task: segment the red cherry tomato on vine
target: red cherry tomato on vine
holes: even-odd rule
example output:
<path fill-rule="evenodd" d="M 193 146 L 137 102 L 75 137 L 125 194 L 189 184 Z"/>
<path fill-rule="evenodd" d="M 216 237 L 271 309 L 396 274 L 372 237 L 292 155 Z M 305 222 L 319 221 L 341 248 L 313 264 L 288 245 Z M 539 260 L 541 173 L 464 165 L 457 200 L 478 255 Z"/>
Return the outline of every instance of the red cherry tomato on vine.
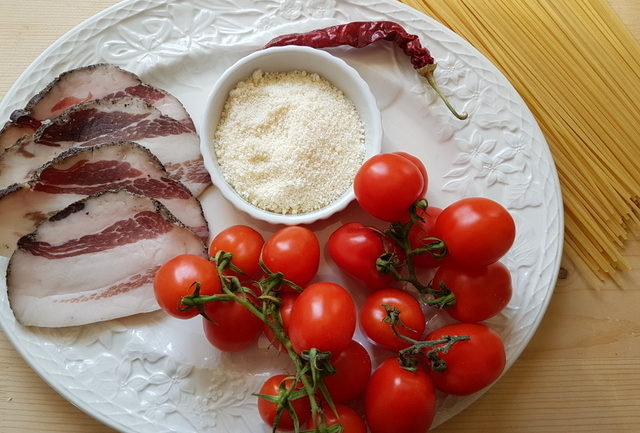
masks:
<path fill-rule="evenodd" d="M 235 301 L 229 302 L 216 301 L 206 303 L 204 307 L 204 312 L 210 320 L 203 317 L 203 327 L 206 338 L 212 345 L 222 351 L 229 352 L 237 352 L 245 349 L 253 344 L 262 332 L 263 326 L 263 322 L 248 309 L 243 305 Z M 255 304 L 256 300 L 254 296 L 248 294 L 248 299 Z M 248 286 L 257 294 L 259 289 L 256 287 Z"/>
<path fill-rule="evenodd" d="M 394 279 L 391 274 L 383 274 L 376 269 L 376 261 L 385 251 L 382 235 L 370 228 L 353 221 L 342 226 L 332 233 L 327 242 L 327 249 L 332 259 L 342 271 L 363 283 L 368 289 L 377 290 L 388 286 Z"/>
<path fill-rule="evenodd" d="M 396 327 L 400 334 L 418 340 L 423 334 L 425 327 L 425 317 L 417 300 L 411 295 L 401 290 L 389 288 L 377 291 L 368 296 L 361 308 L 359 316 L 361 326 L 366 335 L 377 344 L 389 350 L 397 351 L 412 344 L 399 338 L 394 334 L 390 324 L 383 320 L 388 316 L 383 305 L 391 305 L 400 311 L 399 317 L 403 325 L 398 324 Z"/>
<path fill-rule="evenodd" d="M 294 303 L 298 296 L 297 294 L 282 293 L 280 296 L 282 302 L 280 306 L 279 311 L 282 321 L 285 332 L 288 334 L 288 330 L 290 325 L 291 315 Z M 264 333 L 265 335 L 276 349 L 282 351 L 281 345 L 269 327 L 265 324 L 263 324 Z"/>
<path fill-rule="evenodd" d="M 445 264 L 436 271 L 432 284 L 434 290 L 440 290 L 443 283 L 455 296 L 455 304 L 444 309 L 451 317 L 461 322 L 480 322 L 492 317 L 501 311 L 508 303 L 512 295 L 511 277 L 508 269 L 498 261 L 487 266 L 476 268 L 467 268 L 452 264 Z"/>
<path fill-rule="evenodd" d="M 294 349 L 297 353 L 314 348 L 336 354 L 345 349 L 350 343 L 354 333 L 356 324 L 356 306 L 350 294 L 343 288 L 337 284 L 326 282 L 320 282 L 308 286 L 298 297 L 294 304 L 291 314 L 289 329 L 289 336 Z"/>
<path fill-rule="evenodd" d="M 356 411 L 350 407 L 343 404 L 335 404 L 337 416 L 328 405 L 324 404 L 321 408 L 325 416 L 325 423 L 327 427 L 334 426 L 332 425 L 340 424 L 343 428 L 342 433 L 366 433 L 367 429 L 364 421 Z M 315 428 L 310 421 L 307 429 L 312 430 Z"/>
<path fill-rule="evenodd" d="M 425 247 L 425 238 L 434 237 L 434 231 L 435 221 L 442 211 L 440 208 L 428 206 L 426 210 L 418 209 L 417 214 L 425 220 L 417 225 L 413 225 L 409 231 L 409 236 L 410 248 L 415 249 Z M 440 259 L 436 258 L 429 252 L 424 253 L 413 256 L 414 265 L 419 268 L 425 269 L 438 267 L 444 263 L 444 258 Z"/>
<path fill-rule="evenodd" d="M 434 229 L 434 235 L 445 242 L 447 249 L 447 255 L 451 260 L 468 267 L 481 266 L 498 261 L 511 247 L 515 238 L 515 223 L 508 211 L 498 203 L 489 199 L 476 197 L 463 199 L 456 202 L 445 208 L 437 218 Z"/>
<path fill-rule="evenodd" d="M 354 400 L 364 393 L 370 376 L 372 367 L 370 357 L 366 349 L 360 344 L 353 339 L 346 348 L 336 355 L 332 356 L 331 362 L 336 371 L 336 374 L 325 376 L 323 380 L 334 402 L 343 403 L 347 403 Z"/>
<path fill-rule="evenodd" d="M 285 383 L 284 388 L 288 390 L 293 386 L 293 379 L 287 379 L 287 375 L 275 375 L 268 379 L 261 387 L 259 394 L 275 396 L 280 395 L 280 386 L 283 381 Z M 305 424 L 310 417 L 311 411 L 308 397 L 302 397 L 291 401 L 292 408 L 296 415 L 301 426 Z M 260 415 L 264 422 L 273 427 L 277 412 L 277 405 L 262 398 L 258 397 L 258 408 Z M 295 427 L 292 416 L 288 409 L 284 409 L 278 424 L 278 429 L 283 430 L 291 430 Z M 297 389 L 302 388 L 302 384 L 298 383 Z"/>
<path fill-rule="evenodd" d="M 194 308 L 183 311 L 181 301 L 183 297 L 193 294 L 195 289 L 194 282 L 200 282 L 200 295 L 213 295 L 221 293 L 221 287 L 216 267 L 214 263 L 203 257 L 195 255 L 186 254 L 175 257 L 162 265 L 156 274 L 154 281 L 154 293 L 157 301 L 161 308 L 174 317 L 185 319 L 194 317 L 200 313 Z"/>
<path fill-rule="evenodd" d="M 468 395 L 476 392 L 489 385 L 500 376 L 506 363 L 506 359 L 503 342 L 497 333 L 487 326 L 482 324 L 473 324 L 461 323 L 442 327 L 434 331 L 427 336 L 427 340 L 435 340 L 447 336 L 469 336 L 470 340 L 457 342 L 445 353 L 440 353 L 440 358 L 446 362 L 447 366 L 446 371 L 440 373 L 429 368 L 429 373 L 436 388 L 446 393 L 456 395 Z"/>
<path fill-rule="evenodd" d="M 319 266 L 320 252 L 320 246 L 317 238 L 311 230 L 298 226 L 288 226 L 274 233 L 265 243 L 262 250 L 262 261 L 271 272 L 275 273 L 280 272 L 284 274 L 284 278 L 291 281 L 299 286 L 304 287 L 311 281 L 316 274 Z"/>
<path fill-rule="evenodd" d="M 423 367 L 419 365 L 416 371 L 412 372 L 402 368 L 397 358 L 393 357 L 386 360 L 375 370 L 369 382 L 365 395 L 365 413 L 367 423 L 372 433 L 426 433 L 431 425 L 436 411 L 436 393 L 431 380 Z"/>
<path fill-rule="evenodd" d="M 242 275 L 230 270 L 225 271 L 226 275 L 239 277 L 241 281 L 249 280 L 258 275 L 261 270 L 259 264 L 260 255 L 264 242 L 262 235 L 250 227 L 243 225 L 236 225 L 227 228 L 219 233 L 212 241 L 210 245 L 209 252 L 210 256 L 214 257 L 218 251 L 224 251 L 232 254 L 232 263 L 247 275 Z"/>
<path fill-rule="evenodd" d="M 428 176 L 426 168 L 420 159 L 413 155 L 409 154 L 405 152 L 394 152 L 394 154 L 399 155 L 409 160 L 418 168 L 422 175 L 424 180 L 424 184 L 423 189 L 420 195 L 422 198 L 426 195 L 428 187 Z"/>
<path fill-rule="evenodd" d="M 419 168 L 410 160 L 397 154 L 378 154 L 366 161 L 356 174 L 354 181 L 354 190 L 359 205 L 370 215 L 388 222 L 403 221 L 407 219 L 410 207 L 421 195 L 425 182 Z"/>

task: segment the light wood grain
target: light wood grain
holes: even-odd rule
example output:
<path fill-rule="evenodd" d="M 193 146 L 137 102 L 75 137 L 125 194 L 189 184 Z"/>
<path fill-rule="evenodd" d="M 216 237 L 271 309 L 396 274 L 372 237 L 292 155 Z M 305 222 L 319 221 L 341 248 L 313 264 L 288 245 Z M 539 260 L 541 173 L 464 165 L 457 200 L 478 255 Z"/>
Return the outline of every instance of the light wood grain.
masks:
<path fill-rule="evenodd" d="M 567 269 L 567 277 L 559 281 L 547 312 L 538 331 L 521 357 L 496 385 L 475 404 L 436 430 L 441 433 L 489 432 L 493 433 L 620 432 L 640 432 L 640 295 L 640 242 L 632 239 L 626 247 L 625 256 L 633 269 L 624 278 L 624 286 L 607 285 L 599 291 L 592 290 L 571 264 L 565 261 L 562 266 Z M 42 433 L 46 432 L 85 433 L 110 433 L 114 431 L 80 411 L 50 388 L 21 358 L 1 331 L 0 334 L 0 433 Z M 116 2 L 112 0 L 61 1 L 39 0 L 0 0 L 0 98 L 27 66 L 56 39 L 85 19 Z M 640 40 L 640 3 L 636 0 L 608 0 L 635 37 Z"/>

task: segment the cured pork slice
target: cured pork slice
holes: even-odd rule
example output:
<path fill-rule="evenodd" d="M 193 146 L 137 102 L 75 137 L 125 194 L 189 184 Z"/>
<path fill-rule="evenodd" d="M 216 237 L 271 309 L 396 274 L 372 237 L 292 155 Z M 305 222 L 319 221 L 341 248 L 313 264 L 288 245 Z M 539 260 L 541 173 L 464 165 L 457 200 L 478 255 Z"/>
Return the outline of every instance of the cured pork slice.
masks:
<path fill-rule="evenodd" d="M 100 99 L 131 96 L 143 99 L 162 113 L 181 122 L 188 128 L 195 132 L 195 126 L 189 114 L 182 104 L 176 97 L 165 91 L 143 83 L 137 75 L 113 65 L 102 63 L 94 65 L 85 66 L 62 73 L 29 101 L 24 109 L 14 111 L 11 115 L 11 119 L 0 131 L 0 152 L 12 145 L 19 139 L 33 135 L 43 121 L 56 117 L 69 108 L 80 103 Z"/>
<path fill-rule="evenodd" d="M 208 230 L 200 203 L 181 183 L 169 177 L 163 166 L 149 150 L 135 143 L 120 142 L 106 144 L 88 148 L 73 148 L 63 153 L 39 169 L 29 182 L 12 186 L 0 192 L 0 255 L 11 255 L 19 238 L 35 230 L 37 224 L 74 202 L 91 195 L 109 190 L 121 189 L 158 200 L 174 215 L 206 243 L 208 239 Z"/>
<path fill-rule="evenodd" d="M 55 118 L 67 109 L 80 103 L 97 99 L 131 96 L 141 98 L 151 105 L 159 109 L 163 114 L 180 121 L 195 132 L 195 126 L 187 111 L 177 98 L 165 91 L 145 84 L 134 74 L 111 64 L 96 64 L 75 69 L 65 72 L 55 79 L 29 101 L 24 109 L 13 111 L 11 119 L 0 132 L 0 151 L 14 144 L 18 139 L 32 135 L 44 120 Z"/>
<path fill-rule="evenodd" d="M 106 95 L 99 99 L 107 99 L 127 96 L 136 97 L 142 99 L 150 105 L 158 109 L 162 114 L 177 120 L 184 124 L 189 130 L 196 131 L 195 126 L 190 116 L 180 101 L 174 96 L 163 90 L 146 84 L 140 83 L 140 84 Z"/>
<path fill-rule="evenodd" d="M 106 64 L 98 64 L 78 68 L 64 72 L 52 81 L 29 101 L 23 110 L 16 110 L 11 116 L 11 120 L 17 121 L 26 116 L 38 121 L 55 118 L 70 107 L 86 101 L 103 98 L 107 96 L 141 84 L 141 80 L 137 76 L 114 65 Z"/>
<path fill-rule="evenodd" d="M 121 191 L 105 193 L 76 202 L 42 223 L 35 232 L 21 238 L 8 266 L 7 275 L 8 298 L 16 319 L 26 326 L 57 327 L 80 325 L 152 311 L 158 309 L 152 287 L 156 271 L 164 263 L 179 254 L 204 255 L 204 246 L 200 239 L 176 220 L 174 216 L 160 203 L 152 199 Z"/>
<path fill-rule="evenodd" d="M 27 182 L 35 170 L 61 153 L 73 147 L 86 147 L 115 141 L 134 141 L 149 149 L 162 163 L 173 178 L 181 182 L 197 197 L 210 183 L 210 178 L 204 166 L 199 147 L 199 136 L 183 123 L 165 115 L 139 98 L 127 97 L 120 97 L 112 99 L 102 99 L 83 103 L 69 109 L 49 123 L 43 124 L 31 138 L 21 140 L 4 151 L 0 156 L 0 188 L 5 188 L 15 183 Z"/>
<path fill-rule="evenodd" d="M 0 152 L 11 146 L 16 143 L 20 139 L 25 137 L 30 136 L 36 131 L 36 128 L 24 125 L 20 125 L 12 122 L 7 122 L 4 127 L 0 131 Z"/>

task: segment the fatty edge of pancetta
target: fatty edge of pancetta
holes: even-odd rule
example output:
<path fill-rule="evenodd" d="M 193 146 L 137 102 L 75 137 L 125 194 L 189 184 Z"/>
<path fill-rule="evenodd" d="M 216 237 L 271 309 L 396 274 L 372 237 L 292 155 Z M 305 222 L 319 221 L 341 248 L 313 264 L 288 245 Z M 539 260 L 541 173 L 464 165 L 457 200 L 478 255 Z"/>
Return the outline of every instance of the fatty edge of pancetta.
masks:
<path fill-rule="evenodd" d="M 52 81 L 42 90 L 32 97 L 24 109 L 16 110 L 11 114 L 11 121 L 7 122 L 0 132 L 0 152 L 12 145 L 20 138 L 31 136 L 35 131 L 40 122 L 54 118 L 59 115 L 65 110 L 80 103 L 97 99 L 130 96 L 141 98 L 164 114 L 181 122 L 195 131 L 195 127 L 191 118 L 184 106 L 175 96 L 161 89 L 143 83 L 137 75 L 111 64 L 102 63 L 77 68 L 62 73 Z"/>
<path fill-rule="evenodd" d="M 16 124 L 12 122 L 7 122 L 0 131 L 0 153 L 9 147 L 13 145 L 19 140 L 27 136 L 31 136 L 36 130 L 30 127 Z"/>
<path fill-rule="evenodd" d="M 156 108 L 164 114 L 177 120 L 190 122 L 191 118 L 181 102 L 168 92 L 145 83 L 135 74 L 112 64 L 101 63 L 81 67 L 67 71 L 61 74 L 51 82 L 28 102 L 24 110 L 33 118 L 39 120 L 52 119 L 71 106 L 61 103 L 67 98 L 81 102 L 99 99 L 127 96 L 139 97 Z M 56 104 L 61 108 L 55 110 Z"/>
<path fill-rule="evenodd" d="M 205 168 L 199 146 L 200 140 L 198 134 L 179 121 L 163 115 L 160 111 L 138 98 L 130 97 L 119 97 L 112 99 L 101 99 L 76 105 L 46 124 L 42 125 L 32 137 L 21 140 L 4 151 L 0 156 L 0 188 L 5 188 L 13 184 L 27 181 L 35 170 L 61 153 L 73 147 L 86 147 L 116 141 L 134 141 L 150 150 L 163 164 L 171 176 L 185 185 L 197 197 L 210 183 L 210 178 Z"/>
<path fill-rule="evenodd" d="M 201 240 L 184 226 L 158 201 L 122 191 L 111 191 L 88 197 L 71 205 L 39 225 L 36 231 L 20 239 L 19 246 L 10 259 L 7 271 L 7 286 L 9 303 L 18 322 L 26 326 L 55 327 L 73 326 L 108 320 L 158 310 L 153 291 L 153 279 L 160 266 L 175 256 L 182 254 L 205 255 L 205 247 Z"/>
<path fill-rule="evenodd" d="M 72 69 L 61 73 L 30 99 L 23 110 L 16 110 L 11 115 L 11 120 L 16 120 L 20 117 L 26 115 L 40 121 L 56 117 L 71 106 L 79 103 L 102 98 L 143 83 L 139 77 L 112 64 L 101 63 Z"/>
<path fill-rule="evenodd" d="M 105 144 L 87 148 L 75 148 L 68 150 L 38 169 L 30 181 L 26 183 L 13 185 L 0 191 L 0 255 L 11 255 L 19 238 L 33 231 L 38 223 L 74 202 L 87 196 L 109 190 L 121 189 L 158 200 L 177 218 L 206 242 L 209 234 L 206 221 L 199 201 L 179 182 L 170 178 L 159 160 L 147 149 L 130 141 Z"/>

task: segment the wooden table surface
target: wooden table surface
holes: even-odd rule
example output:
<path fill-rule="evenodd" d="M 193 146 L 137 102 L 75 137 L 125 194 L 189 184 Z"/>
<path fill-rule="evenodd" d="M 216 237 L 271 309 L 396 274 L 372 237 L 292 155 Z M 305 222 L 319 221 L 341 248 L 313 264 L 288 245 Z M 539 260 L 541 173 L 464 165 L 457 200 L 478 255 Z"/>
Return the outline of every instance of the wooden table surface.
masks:
<path fill-rule="evenodd" d="M 633 269 L 625 275 L 623 288 L 610 284 L 598 291 L 588 288 L 584 279 L 567 260 L 562 261 L 567 276 L 559 281 L 547 312 L 534 338 L 512 369 L 478 401 L 462 413 L 436 430 L 440 433 L 489 432 L 538 432 L 542 433 L 571 432 L 640 432 L 640 240 L 628 241 L 625 256 Z M 4 334 L 0 330 L 0 433 L 17 433 L 64 432 L 69 433 L 105 433 L 114 431 L 76 408 L 50 388 L 20 357 Z M 4 95 L 25 68 L 47 47 L 66 32 L 92 15 L 117 2 L 113 0 L 72 1 L 68 0 L 0 0 L 0 98 Z M 636 0 L 608 0 L 636 38 L 640 40 L 640 2 Z"/>

